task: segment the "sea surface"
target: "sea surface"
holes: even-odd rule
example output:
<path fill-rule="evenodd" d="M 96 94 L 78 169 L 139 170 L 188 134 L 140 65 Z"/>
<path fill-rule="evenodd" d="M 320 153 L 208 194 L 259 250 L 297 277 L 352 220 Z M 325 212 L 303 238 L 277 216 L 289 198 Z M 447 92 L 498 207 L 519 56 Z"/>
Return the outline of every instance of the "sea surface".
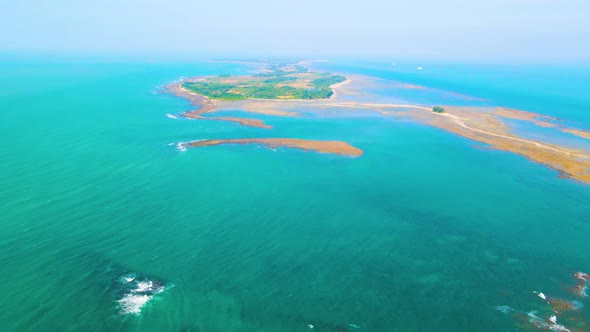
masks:
<path fill-rule="evenodd" d="M 153 62 L 134 60 L 13 57 L 0 59 L 0 331 L 523 331 L 533 331 L 530 313 L 545 319 L 552 309 L 536 292 L 577 302 L 578 329 L 589 330 L 590 300 L 573 295 L 574 272 L 590 272 L 590 186 L 559 177 L 555 171 L 508 152 L 479 148 L 481 144 L 445 131 L 402 119 L 360 112 L 349 116 L 308 114 L 300 118 L 261 116 L 236 111 L 231 113 L 260 118 L 274 127 L 271 131 L 222 121 L 195 121 L 174 117 L 191 107 L 187 101 L 160 92 L 163 86 L 183 76 L 251 73 L 252 66 L 207 61 Z M 501 105 L 560 117 L 579 128 L 590 129 L 590 70 L 588 66 L 398 64 L 369 62 L 333 61 L 314 64 L 318 69 L 369 75 L 433 88 L 428 90 L 393 89 L 374 92 L 384 99 L 429 104 Z M 254 145 L 225 145 L 178 151 L 177 143 L 190 140 L 237 137 L 288 137 L 345 141 L 366 151 L 362 157 L 353 158 L 281 148 L 273 150 Z"/>

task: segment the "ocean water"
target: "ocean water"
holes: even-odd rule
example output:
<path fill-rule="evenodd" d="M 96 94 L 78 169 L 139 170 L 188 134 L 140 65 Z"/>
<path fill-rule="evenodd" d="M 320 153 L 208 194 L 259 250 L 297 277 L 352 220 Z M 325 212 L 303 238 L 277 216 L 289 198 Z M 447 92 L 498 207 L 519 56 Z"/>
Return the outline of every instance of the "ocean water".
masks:
<path fill-rule="evenodd" d="M 585 129 L 590 130 L 590 65 L 584 64 L 539 65 L 535 64 L 501 65 L 421 63 L 365 62 L 361 63 L 342 60 L 325 63 L 314 63 L 314 67 L 324 70 L 363 74 L 425 86 L 438 91 L 438 96 L 428 100 L 443 103 L 473 105 L 491 105 L 515 108 L 557 117 Z M 412 99 L 417 98 L 418 103 L 421 95 L 414 95 Z M 437 91 L 429 91 L 431 95 Z M 422 94 L 429 92 L 417 91 Z M 459 98 L 468 96 L 473 98 Z"/>
<path fill-rule="evenodd" d="M 219 121 L 194 121 L 168 118 L 190 107 L 186 101 L 157 92 L 162 86 L 182 76 L 248 73 L 245 66 L 201 61 L 182 63 L 131 61 L 11 59 L 0 62 L 0 289 L 0 331 L 533 331 L 526 314 L 547 315 L 551 308 L 533 292 L 580 302 L 578 329 L 588 329 L 590 300 L 572 295 L 575 271 L 590 272 L 590 186 L 558 177 L 555 171 L 514 154 L 481 148 L 481 144 L 425 125 L 367 113 L 350 116 L 307 116 L 300 118 L 256 116 L 275 128 L 267 130 Z M 382 91 L 391 98 L 424 103 L 449 96 L 458 102 L 499 104 L 554 115 L 586 128 L 590 127 L 588 94 L 571 86 L 590 87 L 590 77 L 575 68 L 462 67 L 438 65 L 436 75 L 426 65 L 420 73 L 383 64 L 321 63 L 323 69 L 366 74 L 433 87 L 433 93 Z M 233 137 L 288 137 L 343 140 L 366 151 L 359 159 L 287 149 L 268 149 L 252 145 L 207 147 L 180 152 L 175 144 L 188 140 Z M 474 72 L 493 77 L 499 73 L 511 79 L 508 87 L 497 87 L 500 79 L 476 80 Z"/>

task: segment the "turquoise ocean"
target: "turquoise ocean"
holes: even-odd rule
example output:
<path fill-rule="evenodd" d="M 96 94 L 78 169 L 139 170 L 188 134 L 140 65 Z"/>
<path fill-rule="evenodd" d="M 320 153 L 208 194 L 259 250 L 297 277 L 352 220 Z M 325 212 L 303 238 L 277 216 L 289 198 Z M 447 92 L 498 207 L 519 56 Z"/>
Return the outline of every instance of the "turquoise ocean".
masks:
<path fill-rule="evenodd" d="M 251 128 L 223 121 L 193 121 L 170 117 L 190 108 L 189 102 L 160 92 L 163 86 L 183 76 L 250 73 L 252 66 L 205 61 L 161 62 L 103 59 L 11 58 L 0 62 L 0 331 L 532 331 L 531 314 L 545 319 L 552 308 L 534 292 L 578 302 L 577 323 L 567 326 L 584 331 L 590 322 L 590 300 L 572 295 L 575 271 L 590 273 L 590 186 L 558 177 L 557 172 L 512 153 L 478 148 L 481 144 L 435 128 L 394 117 L 384 118 L 369 112 L 350 114 L 308 114 L 300 118 L 258 116 L 236 110 L 228 113 L 262 119 L 274 129 Z M 369 75 L 433 88 L 428 90 L 391 89 L 376 92 L 384 99 L 429 104 L 501 105 L 560 117 L 577 128 L 590 129 L 590 68 L 582 66 L 411 64 L 333 61 L 313 65 L 322 70 Z M 254 145 L 228 145 L 177 151 L 176 143 L 200 138 L 287 137 L 345 141 L 366 151 L 362 157 L 352 158 L 288 149 L 268 149 Z"/>

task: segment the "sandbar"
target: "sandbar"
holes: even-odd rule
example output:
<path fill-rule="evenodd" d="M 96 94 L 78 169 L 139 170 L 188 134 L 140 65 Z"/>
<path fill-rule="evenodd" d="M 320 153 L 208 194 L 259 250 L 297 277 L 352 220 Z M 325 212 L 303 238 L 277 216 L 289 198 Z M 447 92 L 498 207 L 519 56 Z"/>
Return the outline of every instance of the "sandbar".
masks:
<path fill-rule="evenodd" d="M 561 131 L 569 133 L 582 138 L 590 140 L 590 132 L 585 130 L 569 128 L 560 128 Z"/>
<path fill-rule="evenodd" d="M 261 144 L 269 148 L 276 148 L 283 147 L 300 149 L 308 151 L 314 151 L 324 153 L 356 157 L 363 155 L 363 150 L 355 147 L 345 142 L 339 141 L 331 141 L 311 140 L 291 138 L 249 138 L 245 139 L 215 139 L 195 141 L 181 144 L 186 148 L 208 146 L 224 144 Z"/>

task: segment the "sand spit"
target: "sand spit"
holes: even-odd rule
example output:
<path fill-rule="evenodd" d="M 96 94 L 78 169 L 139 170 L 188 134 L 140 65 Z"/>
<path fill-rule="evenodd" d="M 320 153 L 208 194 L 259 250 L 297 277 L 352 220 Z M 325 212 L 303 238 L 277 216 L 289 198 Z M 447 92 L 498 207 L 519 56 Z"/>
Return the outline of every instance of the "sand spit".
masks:
<path fill-rule="evenodd" d="M 511 118 L 529 121 L 539 126 L 551 127 L 586 138 L 590 133 L 580 130 L 568 128 L 552 122 L 559 119 L 530 112 L 503 108 L 462 107 L 444 106 L 446 113 L 440 114 L 432 112 L 432 108 L 418 105 L 378 103 L 348 102 L 325 103 L 323 106 L 355 109 L 368 109 L 387 116 L 407 116 L 417 121 L 431 125 L 473 140 L 491 145 L 493 148 L 519 154 L 531 160 L 545 165 L 562 173 L 563 177 L 572 178 L 590 185 L 590 151 L 575 149 L 555 144 L 546 143 L 523 138 L 512 133 L 508 124 L 504 122 L 501 118 Z M 405 112 L 390 112 L 389 109 L 399 109 L 410 110 Z"/>
<path fill-rule="evenodd" d="M 262 144 L 269 148 L 277 148 L 282 147 L 302 149 L 302 150 L 349 156 L 360 156 L 363 154 L 363 150 L 352 146 L 345 142 L 339 141 L 322 141 L 301 139 L 289 138 L 250 138 L 248 139 L 216 139 L 187 142 L 182 144 L 185 148 L 208 146 L 224 144 Z"/>
<path fill-rule="evenodd" d="M 522 138 L 510 132 L 510 128 L 492 111 L 487 112 L 468 107 L 445 107 L 448 113 L 440 114 L 431 113 L 427 116 L 419 116 L 420 120 L 429 124 L 479 142 L 490 144 L 493 148 L 519 154 L 531 160 L 545 165 L 560 172 L 567 177 L 575 179 L 590 185 L 590 152 L 538 141 Z"/>
<path fill-rule="evenodd" d="M 326 103 L 324 106 L 338 107 L 356 109 L 369 109 L 387 116 L 406 116 L 420 122 L 428 124 L 476 141 L 488 144 L 493 148 L 519 154 L 531 160 L 545 165 L 562 173 L 563 177 L 572 178 L 590 185 L 590 151 L 586 151 L 567 147 L 523 138 L 512 133 L 508 124 L 504 122 L 501 118 L 511 118 L 529 121 L 537 125 L 545 127 L 557 127 L 557 129 L 583 137 L 587 132 L 558 125 L 548 121 L 557 121 L 558 119 L 530 112 L 500 108 L 458 107 L 444 106 L 446 113 L 440 114 L 432 112 L 430 107 L 416 105 L 376 103 L 348 102 Z M 389 109 L 399 109 L 410 110 L 405 112 L 390 112 Z"/>
<path fill-rule="evenodd" d="M 331 88 L 333 92 L 329 99 L 333 100 L 337 98 L 339 90 L 346 85 L 347 85 L 353 82 L 352 81 L 349 77 L 345 81 L 331 85 L 330 88 Z"/>

